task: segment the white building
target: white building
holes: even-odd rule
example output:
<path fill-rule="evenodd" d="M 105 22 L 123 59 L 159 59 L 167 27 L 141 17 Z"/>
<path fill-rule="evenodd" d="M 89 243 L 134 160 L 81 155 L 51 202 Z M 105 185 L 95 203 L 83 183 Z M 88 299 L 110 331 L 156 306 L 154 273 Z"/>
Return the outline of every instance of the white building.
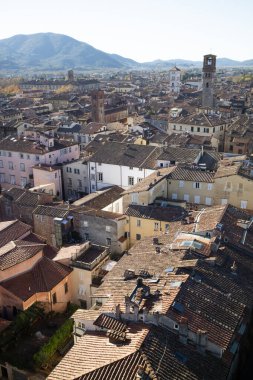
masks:
<path fill-rule="evenodd" d="M 176 66 L 169 70 L 169 85 L 171 93 L 175 94 L 179 94 L 181 86 L 181 70 L 177 67 Z"/>
<path fill-rule="evenodd" d="M 156 159 L 159 153 L 156 147 L 143 145 L 118 143 L 119 142 L 105 142 L 90 159 L 89 164 L 90 192 L 96 191 L 108 186 L 117 185 L 124 189 L 127 189 L 154 172 L 156 165 Z"/>

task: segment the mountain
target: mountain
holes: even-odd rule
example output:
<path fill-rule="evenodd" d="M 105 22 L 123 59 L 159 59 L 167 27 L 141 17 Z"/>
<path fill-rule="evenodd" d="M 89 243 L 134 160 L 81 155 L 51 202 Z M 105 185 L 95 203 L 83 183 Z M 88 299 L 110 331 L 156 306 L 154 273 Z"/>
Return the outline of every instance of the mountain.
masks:
<path fill-rule="evenodd" d="M 109 54 L 97 49 L 90 45 L 65 35 L 50 33 L 38 33 L 30 35 L 18 35 L 5 39 L 0 40 L 0 70 L 8 71 L 12 70 L 19 71 L 35 70 L 40 71 L 51 71 L 72 69 L 87 69 L 91 70 L 98 69 L 168 69 L 175 65 L 184 68 L 202 67 L 202 61 L 193 61 L 181 59 L 161 60 L 156 60 L 152 62 L 140 63 L 128 58 L 115 54 Z M 253 66 L 253 60 L 241 61 L 237 61 L 226 58 L 217 58 L 217 67 L 246 67 Z"/>
<path fill-rule="evenodd" d="M 204 62 L 200 61 L 195 61 L 180 59 L 172 59 L 170 60 L 156 60 L 151 62 L 147 62 L 141 65 L 143 65 L 151 69 L 168 69 L 176 65 L 179 67 L 186 68 L 194 68 L 192 67 L 201 68 Z M 253 66 L 253 60 L 238 61 L 227 58 L 217 58 L 216 64 L 217 68 L 234 67 L 248 67 Z"/>
<path fill-rule="evenodd" d="M 43 70 L 47 69 L 54 70 L 63 70 L 71 68 L 89 69 L 106 68 L 127 68 L 139 65 L 134 61 L 115 54 L 109 54 L 97 49 L 86 43 L 78 41 L 66 35 L 50 33 L 39 33 L 30 35 L 18 35 L 5 39 L 0 40 L 0 65 L 1 69 L 13 69 L 17 70 L 36 69 Z"/>

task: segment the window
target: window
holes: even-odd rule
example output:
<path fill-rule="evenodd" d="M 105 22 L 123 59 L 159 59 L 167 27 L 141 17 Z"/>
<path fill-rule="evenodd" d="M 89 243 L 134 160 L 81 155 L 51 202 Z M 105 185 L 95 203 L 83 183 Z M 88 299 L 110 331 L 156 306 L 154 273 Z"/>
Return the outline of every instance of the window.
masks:
<path fill-rule="evenodd" d="M 175 323 L 174 325 L 174 329 L 179 330 L 179 325 Z"/>
<path fill-rule="evenodd" d="M 209 128 L 204 128 L 204 133 L 209 133 Z"/>
<path fill-rule="evenodd" d="M 199 182 L 195 182 L 194 184 L 193 182 L 193 188 L 198 189 L 202 188 L 200 187 L 200 183 Z"/>
<path fill-rule="evenodd" d="M 82 308 L 83 309 L 87 309 L 87 302 L 88 301 L 79 299 L 81 309 Z"/>
<path fill-rule="evenodd" d="M 57 303 L 57 298 L 56 293 L 53 293 L 52 296 L 52 303 L 55 304 Z"/>
<path fill-rule="evenodd" d="M 25 164 L 24 163 L 20 163 L 20 171 L 25 171 Z"/>
<path fill-rule="evenodd" d="M 111 232 L 111 226 L 106 226 L 105 230 L 107 231 L 105 232 Z"/>
<path fill-rule="evenodd" d="M 29 160 L 30 159 L 30 155 L 27 155 L 27 159 Z"/>
<path fill-rule="evenodd" d="M 158 231 L 159 227 L 159 223 L 157 222 L 155 222 L 154 225 L 154 230 L 157 231 Z"/>
<path fill-rule="evenodd" d="M 139 219 L 137 219 L 136 223 L 137 227 L 140 227 L 141 225 L 141 220 Z"/>
<path fill-rule="evenodd" d="M 89 240 L 89 234 L 87 233 L 85 233 L 85 239 L 86 241 Z"/>
<path fill-rule="evenodd" d="M 64 290 L 65 294 L 68 293 L 68 285 L 67 281 L 64 285 Z"/>
<path fill-rule="evenodd" d="M 134 186 L 134 177 L 129 176 L 128 179 L 128 185 L 132 186 L 133 184 Z"/>
<path fill-rule="evenodd" d="M 27 178 L 25 177 L 21 177 L 21 179 L 20 183 L 21 187 L 25 187 L 27 184 Z"/>
<path fill-rule="evenodd" d="M 80 180 L 78 180 L 78 187 L 79 189 L 82 188 L 82 181 Z"/>
<path fill-rule="evenodd" d="M 3 168 L 3 162 L 4 161 L 0 160 L 0 168 Z"/>
<path fill-rule="evenodd" d="M 142 180 L 142 178 L 137 178 L 137 182 L 141 182 Z"/>
<path fill-rule="evenodd" d="M 141 240 L 141 234 L 136 234 L 136 240 Z"/>
<path fill-rule="evenodd" d="M 241 202 L 240 206 L 242 209 L 246 209 L 247 207 L 247 201 L 241 200 Z"/>
<path fill-rule="evenodd" d="M 199 195 L 195 195 L 194 198 L 194 203 L 196 204 L 200 204 L 200 196 Z"/>
<path fill-rule="evenodd" d="M 13 162 L 8 162 L 9 169 L 12 170 L 14 169 L 13 164 Z M 1 161 L 0 160 L 0 162 L 1 162 Z"/>
<path fill-rule="evenodd" d="M 38 155 L 36 155 L 35 158 L 36 161 L 39 161 L 40 159 Z"/>
<path fill-rule="evenodd" d="M 138 193 L 132 193 L 131 196 L 131 203 L 134 204 L 138 204 Z"/>
<path fill-rule="evenodd" d="M 98 181 L 101 181 L 102 183 L 103 179 L 103 173 L 102 172 L 98 172 L 97 175 Z"/>
<path fill-rule="evenodd" d="M 71 173 L 72 172 L 72 168 L 71 167 L 67 167 L 66 171 L 69 173 Z"/>
<path fill-rule="evenodd" d="M 68 178 L 68 186 L 72 186 L 72 178 Z"/>
<path fill-rule="evenodd" d="M 4 183 L 5 181 L 5 174 L 4 173 L 0 173 L 0 183 Z"/>
<path fill-rule="evenodd" d="M 184 201 L 189 202 L 189 194 L 184 194 Z"/>
<path fill-rule="evenodd" d="M 111 246 L 111 238 L 106 238 L 106 244 L 109 246 Z"/>
<path fill-rule="evenodd" d="M 144 169 L 140 168 L 139 167 L 139 171 L 142 171 Z"/>
<path fill-rule="evenodd" d="M 191 132 L 194 132 L 194 127 L 191 127 Z"/>
<path fill-rule="evenodd" d="M 22 153 L 20 153 L 20 158 L 23 159 L 24 158 L 24 154 Z"/>
<path fill-rule="evenodd" d="M 238 191 L 242 192 L 243 190 L 243 183 L 239 183 L 238 186 Z"/>
<path fill-rule="evenodd" d="M 227 182 L 226 185 L 225 190 L 227 191 L 231 191 L 232 189 L 232 183 L 231 182 Z"/>
<path fill-rule="evenodd" d="M 12 153 L 10 152 L 8 152 L 8 157 L 11 157 L 12 155 Z"/>
<path fill-rule="evenodd" d="M 200 132 L 200 127 L 197 127 L 197 132 Z"/>
<path fill-rule="evenodd" d="M 211 189 L 212 191 L 213 185 L 212 183 L 208 183 L 207 188 L 210 192 Z"/>
<path fill-rule="evenodd" d="M 172 193 L 172 200 L 177 200 L 177 193 Z"/>
<path fill-rule="evenodd" d="M 55 174 L 55 180 L 57 177 L 57 171 Z"/>
<path fill-rule="evenodd" d="M 129 167 L 130 170 L 133 170 L 133 167 Z"/>
<path fill-rule="evenodd" d="M 206 197 L 205 200 L 205 204 L 207 205 L 211 205 L 212 203 L 212 198 L 208 197 Z"/>
<path fill-rule="evenodd" d="M 179 188 L 183 188 L 184 186 L 184 181 L 181 181 L 180 179 L 179 184 Z"/>
<path fill-rule="evenodd" d="M 74 173 L 76 174 L 80 174 L 80 170 L 78 169 L 74 169 Z"/>
<path fill-rule="evenodd" d="M 10 175 L 10 183 L 14 185 L 16 183 L 15 180 L 15 176 L 14 175 Z"/>

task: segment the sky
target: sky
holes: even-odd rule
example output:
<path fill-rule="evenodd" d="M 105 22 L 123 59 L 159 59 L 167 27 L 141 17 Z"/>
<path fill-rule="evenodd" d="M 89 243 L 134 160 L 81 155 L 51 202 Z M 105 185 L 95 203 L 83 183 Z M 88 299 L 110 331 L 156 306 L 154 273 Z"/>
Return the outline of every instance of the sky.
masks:
<path fill-rule="evenodd" d="M 14 0 L 6 1 L 2 0 L 0 6 L 0 40 L 18 34 L 30 34 L 44 32 L 50 32 L 64 34 L 89 44 L 108 53 L 113 53 L 142 62 L 152 61 L 158 59 L 188 59 L 202 61 L 203 55 L 211 53 L 216 55 L 220 58 L 225 57 L 238 60 L 253 59 L 253 24 L 252 20 L 253 10 L 253 0 L 123 0 L 29 0 Z"/>

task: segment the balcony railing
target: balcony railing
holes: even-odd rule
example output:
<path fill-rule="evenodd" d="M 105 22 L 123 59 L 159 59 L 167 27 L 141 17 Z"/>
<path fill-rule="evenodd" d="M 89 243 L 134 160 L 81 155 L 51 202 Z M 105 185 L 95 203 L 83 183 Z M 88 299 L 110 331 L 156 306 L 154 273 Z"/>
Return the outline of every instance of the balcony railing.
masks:
<path fill-rule="evenodd" d="M 78 260 L 78 258 L 76 259 L 71 259 L 71 262 L 73 266 L 83 269 L 90 270 L 90 271 L 96 267 L 105 257 L 109 256 L 109 250 L 106 249 L 106 250 L 101 253 L 97 258 L 92 261 L 93 262 L 88 263 L 84 261 Z"/>

